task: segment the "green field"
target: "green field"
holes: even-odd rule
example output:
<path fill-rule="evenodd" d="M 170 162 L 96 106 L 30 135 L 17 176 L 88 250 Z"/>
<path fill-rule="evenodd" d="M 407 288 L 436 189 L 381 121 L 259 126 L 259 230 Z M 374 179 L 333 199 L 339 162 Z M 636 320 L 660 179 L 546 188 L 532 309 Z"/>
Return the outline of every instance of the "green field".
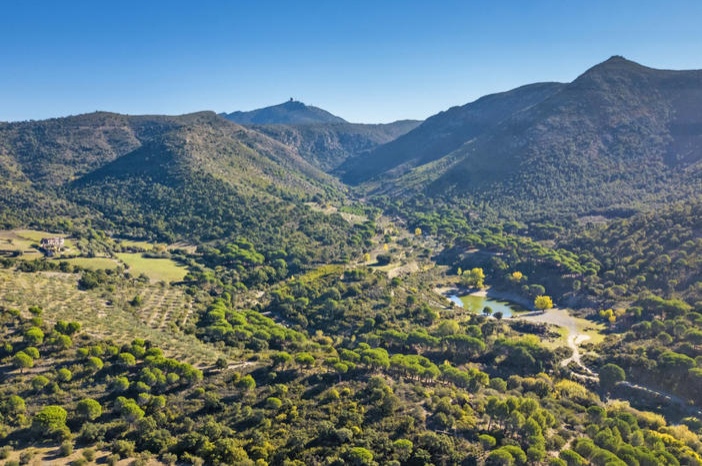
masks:
<path fill-rule="evenodd" d="M 114 259 L 98 257 L 92 258 L 77 257 L 75 258 L 62 258 L 58 260 L 80 267 L 92 270 L 105 269 L 115 269 L 121 264 Z"/>
<path fill-rule="evenodd" d="M 127 248 L 131 248 L 140 249 L 146 251 L 151 251 L 156 250 L 160 248 L 165 248 L 165 244 L 161 243 L 152 243 L 145 241 L 141 241 L 122 239 L 123 240 L 118 240 L 118 244 L 123 247 Z"/>
<path fill-rule="evenodd" d="M 143 274 L 149 277 L 152 281 L 163 281 L 168 283 L 173 282 L 182 281 L 187 273 L 186 268 L 169 259 L 155 258 L 145 258 L 139 253 L 118 253 L 117 257 L 126 264 L 130 272 L 134 277 Z"/>

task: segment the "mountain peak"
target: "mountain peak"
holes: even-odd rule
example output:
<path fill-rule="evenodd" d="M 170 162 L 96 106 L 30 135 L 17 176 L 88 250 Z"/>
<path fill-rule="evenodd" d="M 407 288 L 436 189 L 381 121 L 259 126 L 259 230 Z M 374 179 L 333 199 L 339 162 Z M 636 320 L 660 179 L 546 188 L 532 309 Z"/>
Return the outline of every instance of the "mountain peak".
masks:
<path fill-rule="evenodd" d="M 622 56 L 618 55 L 614 55 L 608 59 L 590 68 L 581 75 L 581 77 L 596 74 L 605 74 L 632 73 L 643 73 L 653 71 L 653 69 L 645 66 L 633 61 L 629 60 Z"/>
<path fill-rule="evenodd" d="M 273 124 L 296 125 L 322 124 L 337 123 L 346 123 L 345 120 L 322 109 L 312 106 L 308 106 L 302 102 L 292 99 L 280 104 L 246 112 L 238 111 L 231 113 L 221 115 L 225 118 L 236 123 L 246 125 L 252 125 L 256 124 L 260 125 Z"/>

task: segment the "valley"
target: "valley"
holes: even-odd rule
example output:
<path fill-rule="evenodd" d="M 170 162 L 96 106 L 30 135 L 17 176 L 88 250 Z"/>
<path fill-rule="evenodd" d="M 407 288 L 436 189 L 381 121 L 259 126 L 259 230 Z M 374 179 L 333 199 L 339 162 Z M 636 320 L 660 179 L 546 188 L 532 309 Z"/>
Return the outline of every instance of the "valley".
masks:
<path fill-rule="evenodd" d="M 130 116 L 102 112 L 43 121 L 0 123 L 0 335 L 0 460 L 1 464 L 266 465 L 702 465 L 702 280 L 702 135 L 697 106 L 702 89 L 701 72 L 656 70 L 614 56 L 569 83 L 536 83 L 454 107 L 422 122 L 402 121 L 381 125 L 353 124 L 324 110 L 295 101 L 249 112 L 202 112 L 179 116 Z"/>

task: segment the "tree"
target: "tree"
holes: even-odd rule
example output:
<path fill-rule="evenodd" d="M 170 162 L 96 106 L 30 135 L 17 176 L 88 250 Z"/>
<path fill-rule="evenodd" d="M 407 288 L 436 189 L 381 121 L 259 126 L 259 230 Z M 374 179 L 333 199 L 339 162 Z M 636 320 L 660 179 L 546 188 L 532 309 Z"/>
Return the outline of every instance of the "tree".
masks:
<path fill-rule="evenodd" d="M 605 392 L 609 392 L 616 384 L 625 380 L 625 373 L 623 369 L 619 366 L 615 364 L 610 363 L 605 365 L 601 368 L 599 373 L 600 385 L 601 389 Z"/>
<path fill-rule="evenodd" d="M 115 403 L 115 407 L 119 412 L 122 417 L 129 422 L 132 423 L 136 422 L 138 420 L 143 418 L 145 414 L 143 410 L 139 407 L 136 401 L 132 399 L 129 399 L 121 396 L 117 398 Z"/>
<path fill-rule="evenodd" d="M 353 447 L 349 452 L 349 463 L 353 465 L 363 466 L 364 465 L 369 465 L 373 464 L 373 453 L 367 449 L 362 447 Z"/>
<path fill-rule="evenodd" d="M 4 402 L 0 403 L 0 413 L 9 417 L 10 418 L 15 419 L 26 412 L 26 404 L 23 398 L 17 395 L 10 395 Z"/>
<path fill-rule="evenodd" d="M 238 385 L 240 387 L 246 391 L 251 391 L 255 389 L 256 387 L 256 383 L 253 377 L 249 374 L 246 375 L 239 380 Z"/>
<path fill-rule="evenodd" d="M 104 364 L 101 358 L 93 356 L 92 356 L 88 358 L 87 365 L 86 363 L 87 367 L 90 371 L 96 372 L 102 369 L 104 365 Z"/>
<path fill-rule="evenodd" d="M 50 382 L 48 378 L 42 375 L 38 375 L 33 378 L 32 377 L 31 383 L 32 387 L 37 391 L 41 390 L 42 389 L 47 386 Z"/>
<path fill-rule="evenodd" d="M 545 310 L 553 308 L 553 302 L 550 296 L 544 295 L 540 295 L 535 298 L 534 303 L 535 308 L 541 310 Z"/>
<path fill-rule="evenodd" d="M 484 284 L 485 276 L 484 272 L 482 268 L 476 267 L 468 271 L 463 271 L 461 281 L 461 285 L 466 287 L 473 288 L 484 288 Z"/>
<path fill-rule="evenodd" d="M 40 432 L 52 432 L 64 428 L 67 418 L 67 413 L 65 409 L 57 405 L 50 405 L 45 407 L 36 414 L 33 419 L 33 428 Z"/>
<path fill-rule="evenodd" d="M 136 358 L 130 353 L 127 352 L 123 352 L 118 355 L 118 360 L 120 364 L 127 367 L 136 365 Z"/>
<path fill-rule="evenodd" d="M 503 449 L 498 449 L 492 451 L 488 456 L 485 464 L 489 465 L 502 466 L 511 466 L 515 464 L 515 459 L 510 453 L 510 452 Z"/>
<path fill-rule="evenodd" d="M 14 367 L 20 369 L 21 374 L 25 368 L 32 368 L 34 365 L 34 360 L 28 355 L 22 351 L 19 351 L 13 356 L 12 363 Z"/>
<path fill-rule="evenodd" d="M 31 327 L 24 332 L 24 338 L 27 343 L 28 344 L 33 346 L 42 344 L 44 339 L 44 333 L 40 328 L 36 327 Z"/>
<path fill-rule="evenodd" d="M 392 258 L 390 254 L 378 254 L 376 257 L 377 264 L 383 266 L 381 265 L 386 265 L 390 263 L 392 260 Z"/>
<path fill-rule="evenodd" d="M 61 382 L 69 382 L 72 378 L 73 374 L 72 373 L 69 369 L 65 368 L 62 368 L 57 371 L 57 380 Z"/>
<path fill-rule="evenodd" d="M 85 420 L 89 420 L 91 421 L 96 419 L 102 415 L 102 407 L 99 402 L 93 399 L 89 398 L 85 398 L 78 402 L 76 406 L 76 412 Z"/>

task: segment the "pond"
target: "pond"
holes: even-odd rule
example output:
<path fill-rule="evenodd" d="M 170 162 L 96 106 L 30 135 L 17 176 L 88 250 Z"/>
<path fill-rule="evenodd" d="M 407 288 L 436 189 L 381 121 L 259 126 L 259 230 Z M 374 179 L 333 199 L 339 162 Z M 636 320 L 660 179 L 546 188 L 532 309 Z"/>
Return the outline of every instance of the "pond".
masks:
<path fill-rule="evenodd" d="M 494 313 L 501 312 L 503 317 L 511 317 L 516 312 L 523 311 L 523 309 L 512 303 L 505 301 L 497 300 L 482 296 L 468 295 L 459 296 L 450 294 L 449 299 L 458 306 L 463 307 L 475 313 L 481 313 L 485 307 L 490 307 Z"/>

